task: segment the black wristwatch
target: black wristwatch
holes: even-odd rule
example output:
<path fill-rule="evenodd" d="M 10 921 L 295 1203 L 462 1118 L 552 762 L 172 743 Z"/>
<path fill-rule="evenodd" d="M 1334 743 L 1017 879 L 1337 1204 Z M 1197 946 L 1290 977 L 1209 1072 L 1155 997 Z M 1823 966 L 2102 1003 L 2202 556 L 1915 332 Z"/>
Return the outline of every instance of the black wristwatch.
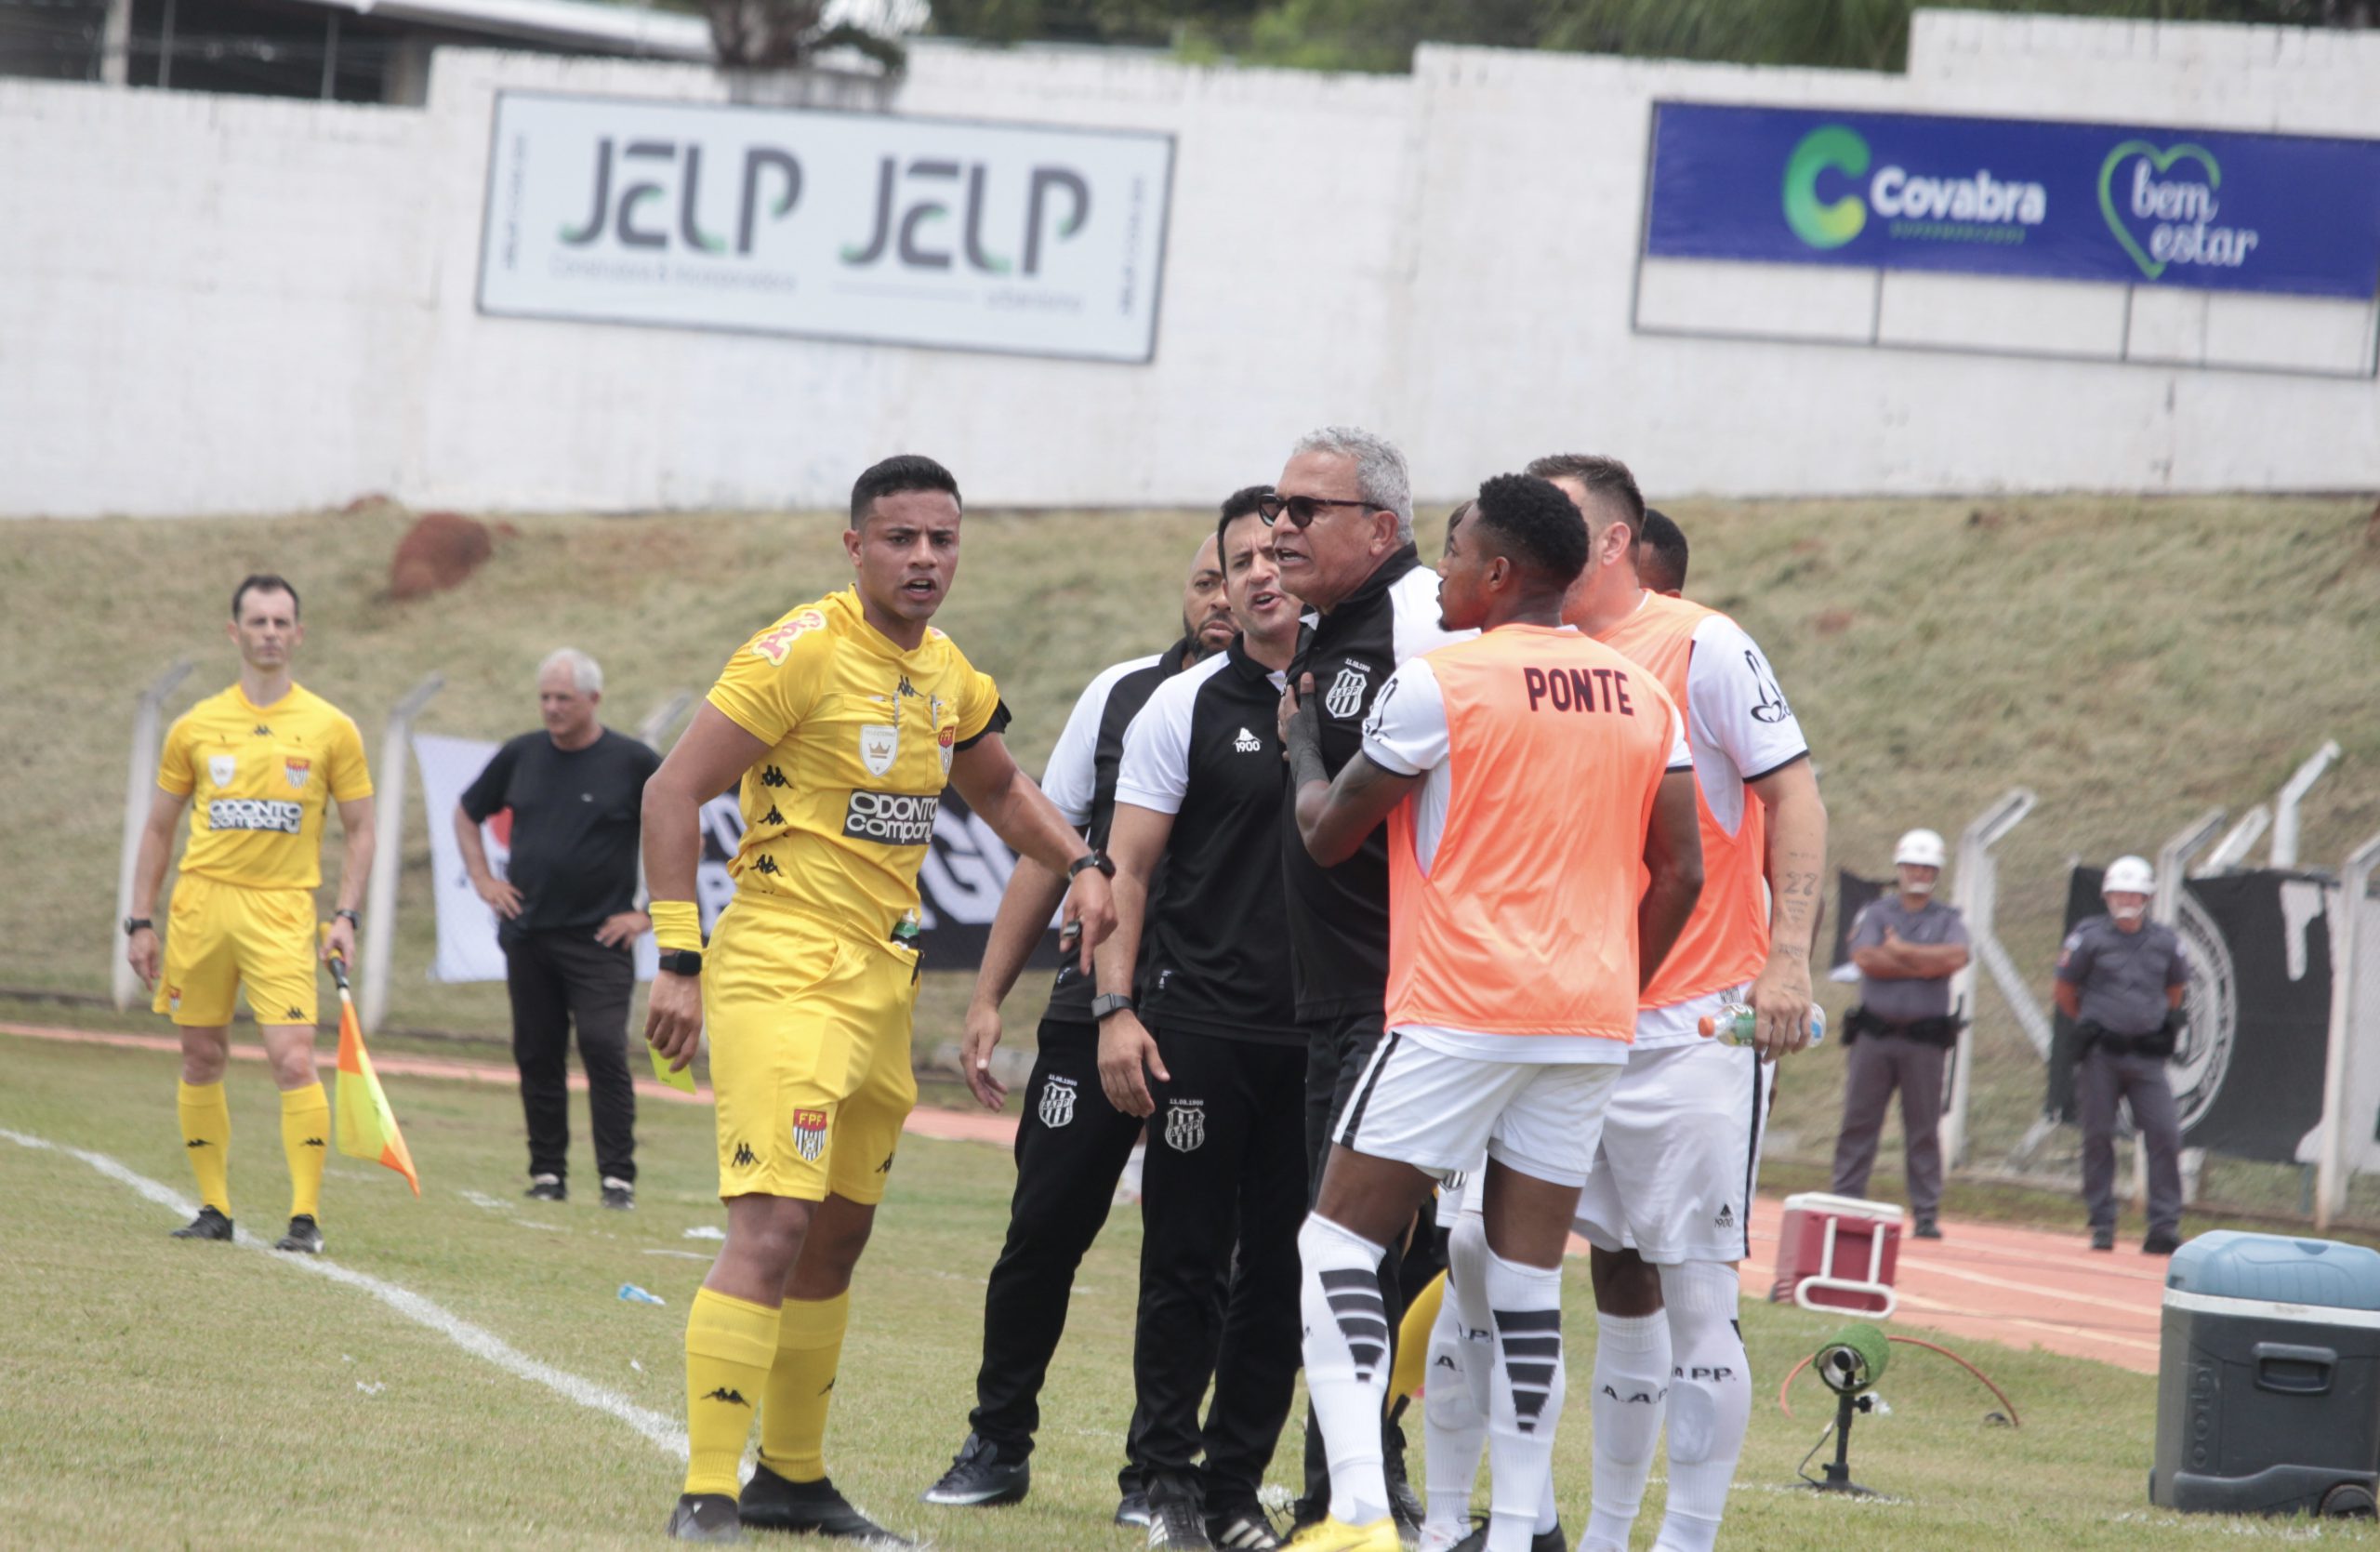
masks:
<path fill-rule="evenodd" d="M 703 955 L 699 950 L 681 949 L 659 953 L 656 967 L 666 973 L 688 976 L 698 976 L 702 974 Z"/>
<path fill-rule="evenodd" d="M 1132 998 L 1123 994 L 1100 994 L 1093 998 L 1091 1004 L 1095 1023 L 1103 1022 L 1108 1016 L 1119 1012 L 1131 1010 L 1134 1006 Z"/>
<path fill-rule="evenodd" d="M 127 937 L 142 929 L 153 930 L 153 922 L 149 917 L 127 917 L 123 920 L 122 928 Z"/>
<path fill-rule="evenodd" d="M 342 908 L 334 911 L 334 919 L 344 919 L 360 930 L 361 922 L 359 912 L 354 909 Z"/>
<path fill-rule="evenodd" d="M 1095 868 L 1105 877 L 1112 879 L 1116 871 L 1114 862 L 1101 851 L 1093 850 L 1072 861 L 1066 872 L 1069 882 L 1085 870 Z"/>

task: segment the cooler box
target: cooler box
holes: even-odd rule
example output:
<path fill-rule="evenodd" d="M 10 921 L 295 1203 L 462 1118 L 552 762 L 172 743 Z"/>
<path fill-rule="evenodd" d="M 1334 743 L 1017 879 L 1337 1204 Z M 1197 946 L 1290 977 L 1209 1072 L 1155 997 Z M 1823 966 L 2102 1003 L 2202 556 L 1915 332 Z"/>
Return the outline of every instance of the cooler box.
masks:
<path fill-rule="evenodd" d="M 2187 1511 L 2371 1515 L 2380 1485 L 2380 1252 L 2337 1242 L 2216 1230 L 2192 1239 L 2171 1258 L 2162 1307 L 2156 1446 L 2149 1496 L 2158 1506 Z"/>
<path fill-rule="evenodd" d="M 1814 1311 L 1890 1317 L 1897 1303 L 1894 1289 L 1902 1212 L 1898 1205 L 1811 1191 L 1786 1197 L 1780 1228 L 1777 1272 L 1770 1294 L 1771 1302 L 1792 1302 Z"/>

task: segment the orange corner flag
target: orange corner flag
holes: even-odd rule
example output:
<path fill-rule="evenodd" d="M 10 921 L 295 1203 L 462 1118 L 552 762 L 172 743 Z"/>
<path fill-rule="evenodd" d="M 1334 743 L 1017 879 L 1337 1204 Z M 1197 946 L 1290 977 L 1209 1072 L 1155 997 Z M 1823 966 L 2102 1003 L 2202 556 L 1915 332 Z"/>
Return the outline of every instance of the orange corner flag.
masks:
<path fill-rule="evenodd" d="M 418 1176 L 394 1116 L 367 1055 L 342 961 L 334 958 L 330 963 L 340 992 L 341 1007 L 336 1099 L 337 1148 L 344 1155 L 379 1163 L 405 1176 L 416 1197 L 420 1195 Z"/>

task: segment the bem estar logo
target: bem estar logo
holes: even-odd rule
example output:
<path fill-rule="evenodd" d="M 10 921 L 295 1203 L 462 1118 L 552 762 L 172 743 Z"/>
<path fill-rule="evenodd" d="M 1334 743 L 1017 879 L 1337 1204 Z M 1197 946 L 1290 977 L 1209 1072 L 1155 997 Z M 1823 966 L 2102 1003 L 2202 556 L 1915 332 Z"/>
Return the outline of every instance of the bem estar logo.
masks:
<path fill-rule="evenodd" d="M 2103 161 L 2096 184 L 2100 209 L 2113 235 L 2146 277 L 2155 281 L 2173 264 L 2231 268 L 2242 264 L 2260 238 L 2255 230 L 2214 225 L 2220 207 L 2215 196 L 2222 177 L 2219 163 L 2205 148 L 2187 141 L 2162 150 L 2143 139 L 2129 139 L 2114 147 Z M 2134 221 L 2153 221 L 2144 243 L 2133 229 Z M 2123 192 L 2121 209 L 2116 195 L 2120 185 Z M 2165 177 L 2178 166 L 2181 176 Z"/>
<path fill-rule="evenodd" d="M 2027 229 L 2040 225 L 2047 217 L 2047 192 L 2041 183 L 2000 177 L 1984 167 L 1966 175 L 1916 171 L 1890 160 L 1869 176 L 1876 158 L 1866 138 L 1846 125 L 1825 125 L 1797 141 L 1786 163 L 1781 190 L 1782 213 L 1800 241 L 1816 249 L 1838 249 L 1862 234 L 1871 212 L 1888 220 L 1887 234 L 1897 239 L 2021 244 Z M 1831 201 L 1819 198 L 1820 179 L 1831 172 L 1851 187 Z"/>

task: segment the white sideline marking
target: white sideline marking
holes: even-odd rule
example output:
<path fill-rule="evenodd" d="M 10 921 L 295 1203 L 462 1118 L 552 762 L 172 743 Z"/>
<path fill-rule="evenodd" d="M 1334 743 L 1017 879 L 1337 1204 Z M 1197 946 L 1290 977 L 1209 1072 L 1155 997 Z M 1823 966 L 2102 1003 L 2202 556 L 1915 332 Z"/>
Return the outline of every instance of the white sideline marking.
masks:
<path fill-rule="evenodd" d="M 434 1302 L 400 1286 L 333 1262 L 308 1255 L 275 1255 L 275 1261 L 364 1292 L 412 1321 L 444 1336 L 459 1347 L 522 1379 L 541 1385 L 571 1401 L 618 1419 L 668 1453 L 685 1460 L 688 1451 L 681 1424 L 588 1381 L 526 1356 L 489 1331 L 455 1315 Z M 79 1161 L 152 1202 L 186 1218 L 195 1214 L 196 1207 L 170 1187 L 142 1175 L 108 1156 L 0 1127 L 0 1136 L 25 1148 L 60 1152 Z M 241 1229 L 234 1240 L 241 1247 L 271 1253 L 265 1242 Z"/>

